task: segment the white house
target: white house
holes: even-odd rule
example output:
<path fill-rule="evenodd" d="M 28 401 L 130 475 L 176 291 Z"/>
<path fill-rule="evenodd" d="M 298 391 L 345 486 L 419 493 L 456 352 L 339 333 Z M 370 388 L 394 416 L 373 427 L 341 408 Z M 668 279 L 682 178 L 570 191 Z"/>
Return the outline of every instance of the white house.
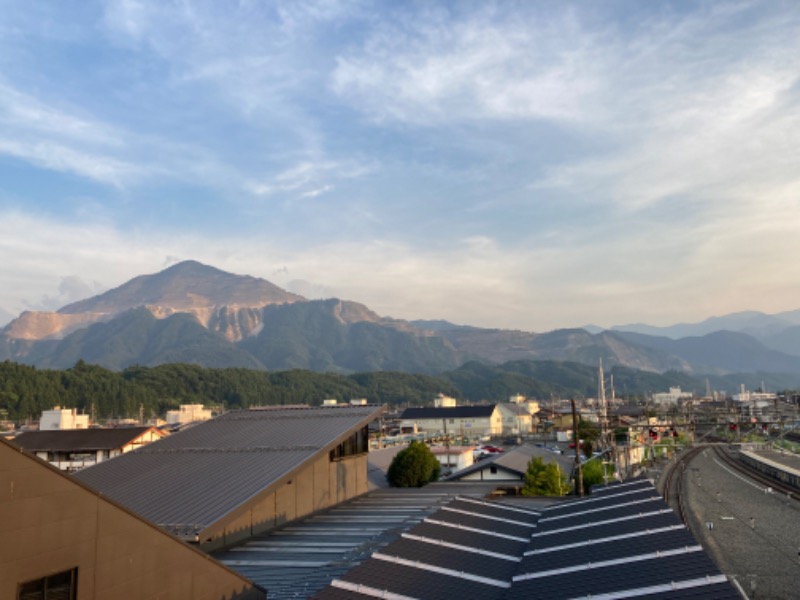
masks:
<path fill-rule="evenodd" d="M 33 431 L 22 433 L 13 439 L 14 443 L 65 471 L 74 471 L 97 464 L 163 438 L 166 434 L 154 427 L 121 427 L 123 428 L 99 429 Z"/>
<path fill-rule="evenodd" d="M 439 434 L 460 435 L 470 438 L 501 435 L 503 430 L 503 422 L 502 415 L 496 404 L 491 405 L 444 407 L 419 407 L 406 409 L 400 417 L 402 431 L 414 430 L 427 434 Z"/>
<path fill-rule="evenodd" d="M 89 426 L 89 415 L 82 414 L 78 414 L 76 409 L 66 409 L 56 406 L 53 410 L 43 411 L 38 428 L 43 431 L 82 429 L 87 429 Z"/>
<path fill-rule="evenodd" d="M 192 422 L 208 420 L 212 418 L 212 411 L 204 408 L 202 404 L 189 404 L 187 405 L 180 405 L 179 410 L 175 410 L 167 411 L 166 418 L 167 425 L 184 425 Z"/>
<path fill-rule="evenodd" d="M 445 407 L 450 408 L 454 407 L 458 404 L 455 398 L 449 397 L 441 393 L 439 393 L 434 399 L 434 407 L 441 408 Z"/>
<path fill-rule="evenodd" d="M 654 393 L 652 397 L 654 403 L 660 405 L 675 404 L 682 399 L 691 399 L 694 393 L 681 391 L 680 387 L 670 387 L 669 392 L 665 393 Z"/>
<path fill-rule="evenodd" d="M 521 435 L 530 433 L 532 428 L 532 416 L 525 405 L 513 403 L 502 403 L 497 405 L 502 417 L 502 433 L 505 435 Z"/>
<path fill-rule="evenodd" d="M 538 401 L 526 399 L 526 397 L 520 394 L 517 394 L 509 397 L 509 402 L 517 405 L 525 407 L 531 415 L 538 413 L 540 409 Z"/>
<path fill-rule="evenodd" d="M 474 447 L 470 446 L 451 446 L 449 447 L 437 445 L 438 446 L 430 446 L 430 449 L 442 466 L 442 473 L 450 473 L 458 471 L 471 466 L 474 464 L 474 454 L 473 456 Z"/>

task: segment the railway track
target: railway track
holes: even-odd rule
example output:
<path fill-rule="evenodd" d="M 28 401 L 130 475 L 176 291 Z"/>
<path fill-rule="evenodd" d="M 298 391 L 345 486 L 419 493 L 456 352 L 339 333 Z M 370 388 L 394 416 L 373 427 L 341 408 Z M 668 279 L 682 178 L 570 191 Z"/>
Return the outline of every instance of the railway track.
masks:
<path fill-rule="evenodd" d="M 777 479 L 769 476 L 744 463 L 732 456 L 723 448 L 716 446 L 713 448 L 717 457 L 728 467 L 744 476 L 757 482 L 767 488 L 771 488 L 775 492 L 783 494 L 796 501 L 800 501 L 800 493 L 797 488 L 784 483 Z"/>
<path fill-rule="evenodd" d="M 700 445 L 683 452 L 665 475 L 663 491 L 663 498 L 676 512 L 685 525 L 688 525 L 682 487 L 684 478 L 683 475 L 687 466 L 696 455 L 704 449 L 704 446 Z"/>

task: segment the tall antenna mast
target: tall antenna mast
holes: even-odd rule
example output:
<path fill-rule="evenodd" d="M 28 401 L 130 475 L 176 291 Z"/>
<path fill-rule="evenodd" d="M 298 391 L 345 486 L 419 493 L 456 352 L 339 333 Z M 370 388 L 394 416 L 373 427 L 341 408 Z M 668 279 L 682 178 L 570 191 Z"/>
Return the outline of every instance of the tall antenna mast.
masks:
<path fill-rule="evenodd" d="M 599 360 L 599 386 L 601 406 L 601 440 L 603 447 L 607 447 L 607 408 L 605 392 L 604 377 L 602 362 L 602 357 Z"/>

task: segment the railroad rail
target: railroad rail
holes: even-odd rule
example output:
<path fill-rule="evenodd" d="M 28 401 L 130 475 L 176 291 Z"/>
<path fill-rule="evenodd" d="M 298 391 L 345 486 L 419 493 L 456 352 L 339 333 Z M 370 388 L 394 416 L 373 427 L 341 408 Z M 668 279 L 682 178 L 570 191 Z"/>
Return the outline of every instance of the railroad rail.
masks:
<path fill-rule="evenodd" d="M 683 495 L 683 477 L 686 467 L 697 454 L 703 450 L 704 446 L 700 445 L 692 448 L 681 453 L 678 458 L 669 470 L 665 473 L 664 477 L 663 498 L 676 512 L 684 524 L 688 527 L 688 522 Z"/>
<path fill-rule="evenodd" d="M 800 501 L 800 489 L 796 486 L 786 483 L 775 477 L 768 475 L 749 465 L 731 455 L 728 451 L 718 446 L 714 446 L 714 451 L 717 457 L 729 467 L 743 475 L 761 484 L 766 488 L 771 488 L 773 492 L 781 493 L 794 500 Z M 793 471 L 787 467 L 786 471 Z"/>

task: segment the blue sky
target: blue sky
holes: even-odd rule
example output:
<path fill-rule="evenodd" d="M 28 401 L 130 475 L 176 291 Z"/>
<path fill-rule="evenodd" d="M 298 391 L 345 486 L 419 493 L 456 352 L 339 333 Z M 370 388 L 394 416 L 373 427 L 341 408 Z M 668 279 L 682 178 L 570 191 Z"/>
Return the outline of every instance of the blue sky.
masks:
<path fill-rule="evenodd" d="M 51 310 L 189 258 L 229 271 L 261 277 L 309 297 L 337 296 L 363 303 L 382 315 L 536 331 L 594 323 L 604 326 L 641 321 L 662 325 L 747 309 L 771 312 L 800 308 L 800 9 L 795 2 L 411 2 L 123 0 L 105 2 L 0 0 L 0 323 L 24 310 Z"/>

